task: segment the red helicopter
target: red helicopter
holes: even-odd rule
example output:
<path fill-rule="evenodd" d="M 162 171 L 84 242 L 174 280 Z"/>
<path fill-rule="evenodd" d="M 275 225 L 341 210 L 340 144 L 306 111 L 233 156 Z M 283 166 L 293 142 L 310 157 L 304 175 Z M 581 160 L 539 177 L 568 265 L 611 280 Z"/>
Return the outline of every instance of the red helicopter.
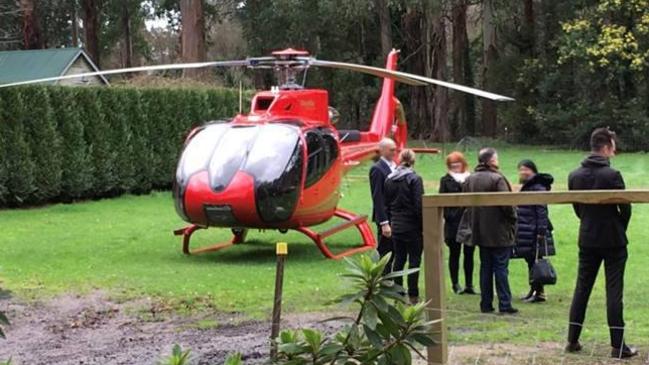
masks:
<path fill-rule="evenodd" d="M 376 155 L 378 142 L 385 137 L 392 137 L 400 150 L 407 144 L 407 126 L 401 105 L 394 95 L 395 81 L 415 86 L 433 84 L 500 101 L 514 99 L 464 86 L 397 71 L 398 51 L 394 50 L 388 55 L 385 68 L 319 60 L 302 50 L 288 49 L 273 53 L 270 57 L 250 58 L 243 60 L 138 67 L 63 76 L 4 85 L 0 87 L 60 80 L 60 79 L 156 70 L 211 67 L 245 67 L 257 69 L 273 69 L 278 76 L 279 86 L 258 93 L 253 97 L 249 113 L 236 115 L 230 122 L 212 122 L 196 128 L 189 133 L 178 163 L 173 192 L 177 212 L 189 225 L 173 233 L 183 237 L 183 253 L 194 254 L 217 251 L 244 242 L 249 229 L 276 229 L 282 232 L 296 230 L 311 238 L 325 257 L 335 259 L 372 249 L 377 245 L 366 216 L 357 214 L 338 207 L 341 181 L 345 173 Z M 336 110 L 330 107 L 327 90 L 303 88 L 307 69 L 314 66 L 351 70 L 384 78 L 382 89 L 368 130 L 338 130 L 335 125 L 339 116 Z M 196 249 L 190 249 L 190 240 L 194 231 L 210 227 L 231 228 L 233 236 L 230 241 Z M 363 244 L 336 254 L 324 242 L 327 237 L 354 227 L 360 232 Z M 318 233 L 310 228 L 334 218 L 341 218 L 344 222 Z M 436 153 L 436 149 L 415 149 L 419 152 Z M 297 82 L 302 73 L 302 82 Z"/>

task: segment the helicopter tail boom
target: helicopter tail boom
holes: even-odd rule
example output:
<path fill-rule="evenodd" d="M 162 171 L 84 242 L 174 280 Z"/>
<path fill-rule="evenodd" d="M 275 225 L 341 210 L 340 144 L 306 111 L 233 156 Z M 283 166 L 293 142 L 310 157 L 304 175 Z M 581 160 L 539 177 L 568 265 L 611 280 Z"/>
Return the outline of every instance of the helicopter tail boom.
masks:
<path fill-rule="evenodd" d="M 392 131 L 391 129 L 394 120 L 396 103 L 395 102 L 394 95 L 395 81 L 391 78 L 384 78 L 381 94 L 376 104 L 371 123 L 369 133 L 374 138 L 368 138 L 377 141 L 390 135 Z M 386 69 L 394 71 L 396 70 L 399 51 L 393 49 L 388 55 L 386 65 Z"/>

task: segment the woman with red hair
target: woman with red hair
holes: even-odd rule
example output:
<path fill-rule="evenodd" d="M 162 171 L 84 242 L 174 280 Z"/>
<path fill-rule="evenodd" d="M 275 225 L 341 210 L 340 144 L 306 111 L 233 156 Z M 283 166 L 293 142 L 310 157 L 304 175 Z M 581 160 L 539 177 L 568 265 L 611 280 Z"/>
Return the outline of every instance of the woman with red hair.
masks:
<path fill-rule="evenodd" d="M 465 208 L 461 207 L 444 208 L 445 228 L 445 241 L 449 249 L 449 270 L 452 282 L 453 291 L 457 294 L 477 294 L 474 289 L 473 284 L 473 265 L 474 247 L 468 242 L 458 242 L 456 238 L 458 230 Z M 457 151 L 449 154 L 446 158 L 447 174 L 441 178 L 439 193 L 461 193 L 463 185 L 467 178 L 470 174 L 467 161 L 462 153 Z M 464 246 L 464 258 L 463 265 L 465 277 L 465 287 L 463 290 L 459 283 L 459 269 L 460 257 L 462 250 L 462 246 Z"/>

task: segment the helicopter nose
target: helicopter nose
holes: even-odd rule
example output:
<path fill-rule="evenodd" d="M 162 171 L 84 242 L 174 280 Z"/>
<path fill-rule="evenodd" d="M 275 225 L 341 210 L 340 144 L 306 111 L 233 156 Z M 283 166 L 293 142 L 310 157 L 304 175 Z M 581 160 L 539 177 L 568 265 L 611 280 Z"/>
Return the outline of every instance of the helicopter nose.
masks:
<path fill-rule="evenodd" d="M 189 220 L 193 223 L 206 226 L 231 227 L 247 226 L 258 223 L 260 220 L 256 213 L 254 191 L 254 178 L 243 171 L 238 171 L 227 186 L 219 192 L 215 192 L 210 186 L 208 171 L 203 171 L 192 176 L 187 185 L 184 196 L 185 204 L 185 211 Z"/>

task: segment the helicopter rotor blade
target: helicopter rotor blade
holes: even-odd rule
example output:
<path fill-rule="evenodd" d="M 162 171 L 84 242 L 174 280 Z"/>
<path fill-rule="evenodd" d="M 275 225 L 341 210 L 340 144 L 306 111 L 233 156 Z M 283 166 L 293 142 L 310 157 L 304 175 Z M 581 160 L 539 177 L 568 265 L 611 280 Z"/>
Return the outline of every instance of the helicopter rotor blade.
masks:
<path fill-rule="evenodd" d="M 496 101 L 514 101 L 514 99 L 509 97 L 466 86 L 443 81 L 413 74 L 376 67 L 348 63 L 318 60 L 312 57 L 308 64 L 315 66 L 343 69 L 360 72 L 384 78 L 390 78 L 403 83 L 416 86 L 422 86 L 432 84 L 471 94 Z"/>
<path fill-rule="evenodd" d="M 152 71 L 187 69 L 194 69 L 210 67 L 243 67 L 250 66 L 250 60 L 237 60 L 233 61 L 220 61 L 210 62 L 188 63 L 171 64 L 125 68 L 83 73 L 67 75 L 22 81 L 4 84 L 0 84 L 0 88 L 41 83 L 48 82 L 86 77 L 110 75 L 129 73 Z"/>
<path fill-rule="evenodd" d="M 339 62 L 319 60 L 314 58 L 309 58 L 308 61 L 309 65 L 313 66 L 343 69 L 364 73 L 383 78 L 388 78 L 393 79 L 399 82 L 414 86 L 424 86 L 428 84 L 422 81 L 416 80 L 408 76 L 394 74 L 393 71 L 387 69 L 369 66 L 360 65 L 356 64 Z"/>

